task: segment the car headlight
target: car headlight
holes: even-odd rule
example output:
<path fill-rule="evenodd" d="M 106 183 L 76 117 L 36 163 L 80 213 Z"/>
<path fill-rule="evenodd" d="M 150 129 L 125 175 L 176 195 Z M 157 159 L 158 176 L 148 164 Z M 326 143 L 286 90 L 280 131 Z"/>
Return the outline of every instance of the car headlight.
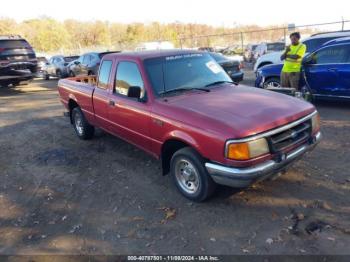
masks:
<path fill-rule="evenodd" d="M 237 142 L 227 143 L 226 148 L 226 156 L 228 159 L 237 160 L 248 160 L 269 153 L 269 149 L 268 144 L 265 138 L 261 138 L 259 139 L 246 142 L 241 142 L 243 143 Z"/>
<path fill-rule="evenodd" d="M 320 117 L 318 113 L 318 112 L 314 115 L 313 116 L 311 120 L 313 121 L 311 121 L 312 123 L 312 132 L 313 134 L 317 133 L 320 129 Z"/>

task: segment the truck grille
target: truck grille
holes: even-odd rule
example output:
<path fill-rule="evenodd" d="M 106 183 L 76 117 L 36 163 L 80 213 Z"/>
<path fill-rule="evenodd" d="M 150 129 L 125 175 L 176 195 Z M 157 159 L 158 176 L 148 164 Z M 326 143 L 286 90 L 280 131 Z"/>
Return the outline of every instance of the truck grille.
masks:
<path fill-rule="evenodd" d="M 312 128 L 311 121 L 310 119 L 295 126 L 281 132 L 273 135 L 268 138 L 269 145 L 272 152 L 275 153 L 283 150 L 294 145 L 307 141 L 311 136 Z"/>

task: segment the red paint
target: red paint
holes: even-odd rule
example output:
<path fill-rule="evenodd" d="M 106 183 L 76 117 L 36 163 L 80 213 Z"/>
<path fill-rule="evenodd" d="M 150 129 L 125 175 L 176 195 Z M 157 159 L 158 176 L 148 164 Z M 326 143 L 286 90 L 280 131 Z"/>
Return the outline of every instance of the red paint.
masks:
<path fill-rule="evenodd" d="M 104 56 L 103 60 L 113 60 L 113 66 L 107 90 L 103 90 L 91 85 L 74 81 L 82 78 L 59 80 L 58 89 L 61 99 L 67 110 L 69 99 L 74 100 L 82 109 L 87 119 L 91 124 L 119 137 L 143 149 L 159 159 L 162 146 L 167 140 L 174 139 L 182 141 L 193 147 L 206 159 L 226 165 L 241 167 L 256 164 L 272 157 L 268 155 L 247 161 L 235 161 L 226 159 L 224 155 L 225 142 L 229 139 L 242 138 L 263 132 L 286 124 L 309 114 L 315 110 L 312 105 L 295 98 L 280 94 L 246 86 L 224 85 L 213 88 L 210 93 L 199 91 L 187 92 L 180 95 L 165 98 L 158 98 L 153 95 L 153 91 L 143 66 L 143 59 L 159 56 L 160 52 L 147 52 L 143 53 L 125 53 L 111 54 Z M 148 98 L 147 102 L 140 102 L 113 94 L 114 78 L 118 61 L 132 61 L 137 63 L 141 72 Z M 161 56 L 179 54 L 180 51 L 161 52 Z M 108 105 L 110 100 L 115 101 L 116 106 L 112 107 Z"/>

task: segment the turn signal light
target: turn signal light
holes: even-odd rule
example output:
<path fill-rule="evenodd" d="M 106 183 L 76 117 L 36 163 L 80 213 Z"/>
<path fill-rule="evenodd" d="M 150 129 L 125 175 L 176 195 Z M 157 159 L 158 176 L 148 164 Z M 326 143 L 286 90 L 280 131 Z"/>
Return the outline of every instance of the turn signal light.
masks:
<path fill-rule="evenodd" d="M 229 159 L 242 160 L 246 160 L 250 158 L 248 143 L 234 143 L 228 145 L 227 156 Z"/>
<path fill-rule="evenodd" d="M 228 144 L 226 150 L 226 157 L 233 160 L 248 160 L 269 153 L 269 149 L 268 144 L 265 138 L 261 138 L 261 139 L 254 140 L 246 142 L 241 143 L 237 142 L 233 142 Z"/>

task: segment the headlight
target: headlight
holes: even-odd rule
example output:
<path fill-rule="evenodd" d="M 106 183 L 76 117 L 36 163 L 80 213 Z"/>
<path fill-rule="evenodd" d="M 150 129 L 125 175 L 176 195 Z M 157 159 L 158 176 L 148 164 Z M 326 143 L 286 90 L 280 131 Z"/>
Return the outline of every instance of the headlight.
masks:
<path fill-rule="evenodd" d="M 318 113 L 318 111 L 312 118 L 312 132 L 313 134 L 317 133 L 320 129 L 320 117 Z"/>
<path fill-rule="evenodd" d="M 267 142 L 265 138 L 260 138 L 262 139 L 259 139 L 247 142 L 239 143 L 234 142 L 230 143 L 227 144 L 226 151 L 226 156 L 228 159 L 237 160 L 246 160 L 250 159 L 269 153 L 269 148 Z"/>

